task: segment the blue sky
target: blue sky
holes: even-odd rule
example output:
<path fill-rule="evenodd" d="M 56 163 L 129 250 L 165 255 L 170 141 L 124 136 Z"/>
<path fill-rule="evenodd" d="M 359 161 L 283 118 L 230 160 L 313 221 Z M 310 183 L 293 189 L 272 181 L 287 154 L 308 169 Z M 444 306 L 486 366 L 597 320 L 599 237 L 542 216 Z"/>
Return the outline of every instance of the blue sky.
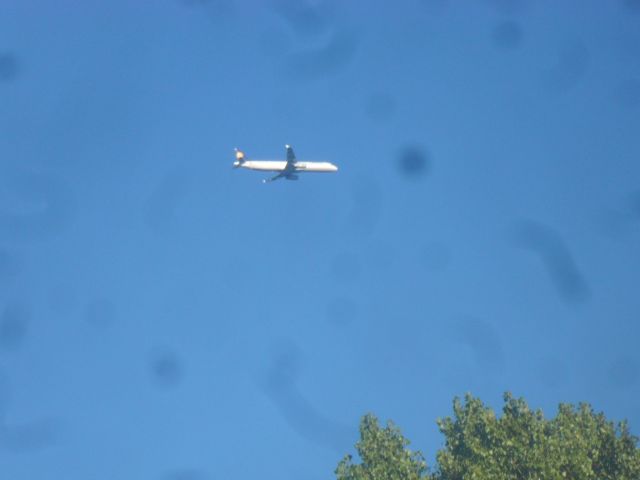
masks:
<path fill-rule="evenodd" d="M 557 403 L 587 401 L 613 419 L 629 419 L 633 433 L 640 434 L 639 274 L 640 270 L 640 6 L 637 2 L 425 1 L 390 2 L 179 0 L 155 2 L 55 2 L 9 0 L 0 7 L 0 469 L 13 480 L 41 478 L 198 480 L 225 477 L 330 479 L 341 456 L 353 451 L 359 417 L 369 411 L 396 422 L 431 462 L 442 441 L 434 420 L 450 413 L 452 398 L 470 391 L 498 409 L 506 389 L 553 416 Z M 332 161 L 341 167 L 336 175 L 305 175 L 297 182 L 261 183 L 262 174 L 231 169 L 234 146 L 254 158 L 281 158 L 289 142 L 300 158 Z"/>

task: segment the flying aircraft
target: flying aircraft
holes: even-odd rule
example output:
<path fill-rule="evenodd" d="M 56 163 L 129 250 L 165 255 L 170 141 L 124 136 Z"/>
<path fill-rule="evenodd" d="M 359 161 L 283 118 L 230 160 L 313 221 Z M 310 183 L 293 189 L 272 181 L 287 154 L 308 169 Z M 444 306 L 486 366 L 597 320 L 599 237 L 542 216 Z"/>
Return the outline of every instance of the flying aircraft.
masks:
<path fill-rule="evenodd" d="M 282 178 L 289 180 L 298 180 L 298 173 L 303 172 L 336 172 L 339 167 L 329 162 L 298 161 L 291 146 L 285 144 L 286 152 L 286 161 L 278 160 L 249 160 L 245 158 L 245 153 L 236 148 L 236 159 L 233 165 L 235 169 L 240 167 L 254 170 L 278 172 L 275 176 L 263 180 L 263 184 L 269 182 Z"/>

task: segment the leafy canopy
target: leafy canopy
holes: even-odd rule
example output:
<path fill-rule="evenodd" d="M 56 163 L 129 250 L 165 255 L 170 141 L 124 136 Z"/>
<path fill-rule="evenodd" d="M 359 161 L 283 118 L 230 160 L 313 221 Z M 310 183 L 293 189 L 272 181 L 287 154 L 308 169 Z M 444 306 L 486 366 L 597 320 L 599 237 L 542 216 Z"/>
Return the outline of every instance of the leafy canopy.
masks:
<path fill-rule="evenodd" d="M 399 429 L 390 422 L 384 428 L 380 427 L 377 418 L 371 414 L 367 414 L 362 418 L 360 426 L 360 441 L 355 445 L 362 462 L 361 464 L 353 464 L 351 455 L 347 455 L 339 464 L 335 472 L 339 480 L 417 480 L 423 478 L 426 471 L 426 464 L 420 452 L 413 452 L 408 449 L 409 442 L 401 433 Z"/>
<path fill-rule="evenodd" d="M 463 402 L 456 398 L 453 403 L 453 416 L 438 420 L 438 425 L 445 438 L 445 446 L 436 454 L 437 464 L 433 473 L 429 473 L 421 453 L 407 450 L 409 442 L 392 423 L 388 423 L 386 428 L 381 428 L 373 415 L 366 415 L 362 420 L 360 428 L 361 439 L 356 445 L 362 464 L 354 464 L 350 455 L 345 457 L 338 466 L 336 473 L 338 480 L 413 480 L 417 479 L 452 480 L 640 480 L 640 451 L 637 438 L 631 435 L 625 421 L 615 424 L 607 420 L 603 413 L 595 413 L 588 404 L 560 404 L 556 418 L 545 419 L 541 410 L 532 411 L 523 399 L 517 399 L 506 392 L 502 414 L 500 418 L 477 398 L 467 394 Z"/>

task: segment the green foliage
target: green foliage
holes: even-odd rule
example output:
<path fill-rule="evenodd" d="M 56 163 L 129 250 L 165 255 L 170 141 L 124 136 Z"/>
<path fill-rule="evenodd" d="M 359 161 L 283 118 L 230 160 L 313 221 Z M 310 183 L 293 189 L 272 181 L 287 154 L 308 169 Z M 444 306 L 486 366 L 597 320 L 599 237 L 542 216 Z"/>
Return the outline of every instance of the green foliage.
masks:
<path fill-rule="evenodd" d="M 567 404 L 560 404 L 558 415 L 554 419 L 546 420 L 541 411 L 531 411 L 523 399 L 516 399 L 507 393 L 504 398 L 503 415 L 499 418 L 477 398 L 467 395 L 464 404 L 458 399 L 454 399 L 454 417 L 437 421 L 446 441 L 445 448 L 437 453 L 439 470 L 437 477 L 442 480 L 484 479 L 501 480 L 562 480 L 569 479 L 592 480 L 640 480 L 640 451 L 637 447 L 637 439 L 631 436 L 625 423 L 614 424 L 606 420 L 603 414 L 595 414 L 589 405 L 581 404 L 577 407 Z"/>
<path fill-rule="evenodd" d="M 416 480 L 425 478 L 427 467 L 422 455 L 418 452 L 413 452 L 408 449 L 409 442 L 401 433 L 399 429 L 389 421 L 386 427 L 381 428 L 375 416 L 368 414 L 363 417 L 360 426 L 360 441 L 355 445 L 362 462 L 361 464 L 353 464 L 351 455 L 347 455 L 339 464 L 335 472 L 338 480 Z"/>
<path fill-rule="evenodd" d="M 445 438 L 445 447 L 437 453 L 437 471 L 429 476 L 422 454 L 408 450 L 408 441 L 392 423 L 382 429 L 373 415 L 363 417 L 360 428 L 361 439 L 356 445 L 362 464 L 353 464 L 351 456 L 345 457 L 338 466 L 336 473 L 338 480 L 414 480 L 418 479 L 453 480 L 640 480 L 640 451 L 637 438 L 631 435 L 625 422 L 616 424 L 606 420 L 603 413 L 596 414 L 588 404 L 561 404 L 555 419 L 545 419 L 541 411 L 532 411 L 523 399 L 517 399 L 507 392 L 504 397 L 503 411 L 500 417 L 478 399 L 470 395 L 465 396 L 464 402 L 456 398 L 453 404 L 453 416 L 438 420 L 438 425 Z"/>

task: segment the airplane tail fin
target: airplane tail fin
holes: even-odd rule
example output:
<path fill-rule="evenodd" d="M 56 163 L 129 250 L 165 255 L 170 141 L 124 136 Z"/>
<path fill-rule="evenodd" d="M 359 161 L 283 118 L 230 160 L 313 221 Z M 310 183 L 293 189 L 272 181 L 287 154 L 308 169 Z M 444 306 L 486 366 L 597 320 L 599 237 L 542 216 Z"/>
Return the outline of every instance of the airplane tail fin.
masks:
<path fill-rule="evenodd" d="M 238 168 L 239 167 L 246 161 L 244 152 L 243 152 L 237 148 L 235 148 L 235 155 L 236 159 L 234 163 L 234 168 Z"/>

